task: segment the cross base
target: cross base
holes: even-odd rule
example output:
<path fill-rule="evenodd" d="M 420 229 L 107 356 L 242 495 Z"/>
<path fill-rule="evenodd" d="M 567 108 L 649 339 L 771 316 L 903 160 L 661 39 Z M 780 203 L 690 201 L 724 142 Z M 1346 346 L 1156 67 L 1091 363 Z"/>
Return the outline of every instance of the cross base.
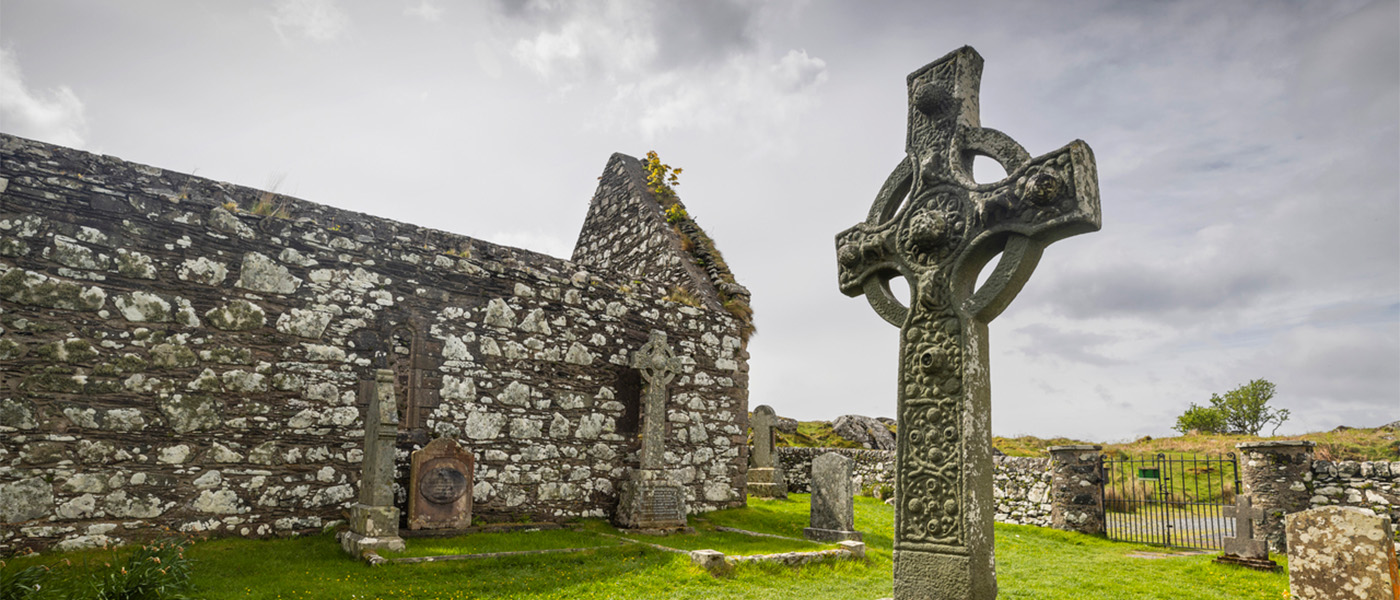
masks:
<path fill-rule="evenodd" d="M 894 553 L 894 584 L 895 598 L 899 600 L 993 600 L 996 596 L 996 585 L 993 568 L 989 560 L 984 564 L 975 564 L 971 557 L 964 555 L 946 554 L 896 549 Z"/>
<path fill-rule="evenodd" d="M 1242 566 L 1248 568 L 1266 572 L 1273 572 L 1278 570 L 1279 566 L 1275 561 L 1265 558 L 1262 559 L 1258 558 L 1244 557 L 1228 554 L 1223 554 L 1214 559 L 1214 562 L 1224 564 L 1232 564 Z"/>

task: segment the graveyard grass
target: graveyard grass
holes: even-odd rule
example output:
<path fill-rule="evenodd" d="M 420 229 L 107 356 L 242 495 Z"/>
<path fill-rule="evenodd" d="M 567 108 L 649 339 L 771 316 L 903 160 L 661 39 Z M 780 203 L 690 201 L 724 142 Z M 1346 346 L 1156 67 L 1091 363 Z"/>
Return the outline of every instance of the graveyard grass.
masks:
<path fill-rule="evenodd" d="M 893 509 L 877 500 L 858 496 L 855 504 L 857 528 L 865 533 L 868 561 L 838 561 L 795 567 L 767 564 L 738 566 L 728 576 L 714 577 L 691 564 L 687 556 L 628 543 L 602 534 L 616 532 L 600 521 L 584 521 L 574 530 L 498 533 L 433 540 L 409 540 L 409 554 L 490 552 L 591 546 L 584 552 L 371 567 L 348 559 L 330 534 L 268 541 L 229 539 L 195 542 L 191 547 L 197 598 L 368 599 L 683 599 L 706 600 L 747 599 L 876 599 L 891 595 Z M 1287 599 L 1287 574 L 1268 574 L 1210 562 L 1213 555 L 1175 555 L 1169 550 L 1029 526 L 996 525 L 1000 599 Z M 730 553 L 755 553 L 831 547 L 767 538 L 736 539 L 735 534 L 712 531 L 717 525 L 798 538 L 807 521 L 809 496 L 795 493 L 787 500 L 750 499 L 750 507 L 691 517 L 696 535 L 664 537 L 636 536 L 641 541 L 680 548 L 709 547 Z M 114 561 L 114 551 L 93 550 L 11 559 L 5 570 L 40 564 L 54 565 L 56 576 L 77 580 Z M 1132 553 L 1151 553 L 1167 557 L 1139 558 Z"/>

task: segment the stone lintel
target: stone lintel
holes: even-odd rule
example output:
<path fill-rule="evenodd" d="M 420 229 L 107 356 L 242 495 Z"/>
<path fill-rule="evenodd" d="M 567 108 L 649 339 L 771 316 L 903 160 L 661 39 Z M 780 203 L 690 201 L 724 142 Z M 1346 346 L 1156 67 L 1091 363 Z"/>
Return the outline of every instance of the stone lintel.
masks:
<path fill-rule="evenodd" d="M 1315 442 L 1303 440 L 1277 440 L 1273 441 L 1251 442 L 1244 442 L 1234 445 L 1237 449 L 1246 451 L 1253 450 L 1262 450 L 1266 451 L 1274 449 L 1311 448 L 1316 446 Z"/>
<path fill-rule="evenodd" d="M 1062 452 L 1099 451 L 1101 451 L 1103 447 L 1100 445 L 1063 445 L 1059 446 L 1053 446 L 1047 447 L 1047 451 L 1051 453 Z"/>

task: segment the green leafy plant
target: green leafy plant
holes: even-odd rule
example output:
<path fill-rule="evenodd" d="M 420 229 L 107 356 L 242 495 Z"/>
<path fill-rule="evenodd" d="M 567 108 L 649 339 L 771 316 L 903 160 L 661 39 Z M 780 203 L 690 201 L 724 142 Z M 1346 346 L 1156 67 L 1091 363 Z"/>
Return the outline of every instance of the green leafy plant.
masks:
<path fill-rule="evenodd" d="M 674 187 L 679 185 L 678 177 L 684 169 L 674 168 L 661 162 L 658 155 L 655 151 L 648 151 L 643 165 L 647 175 L 647 186 L 650 191 L 660 197 L 675 197 Z"/>
<path fill-rule="evenodd" d="M 46 566 L 36 565 L 21 569 L 7 569 L 5 561 L 0 561 L 0 599 L 9 600 L 25 600 L 41 598 L 49 579 L 50 570 Z"/>
<path fill-rule="evenodd" d="M 689 218 L 689 217 L 685 209 L 678 203 L 670 206 L 665 212 L 666 219 L 669 224 L 676 224 Z"/>
<path fill-rule="evenodd" d="M 189 598 L 186 594 L 191 588 L 191 562 L 184 555 L 184 543 L 178 540 L 163 540 L 141 547 L 132 553 L 124 565 L 93 575 L 91 586 L 96 600 L 183 600 Z"/>
<path fill-rule="evenodd" d="M 1267 406 L 1275 393 L 1276 385 L 1264 379 L 1257 379 L 1228 392 L 1223 396 L 1214 393 L 1210 399 L 1210 406 L 1199 406 L 1194 403 L 1180 416 L 1174 429 L 1183 433 L 1194 431 L 1202 433 L 1234 433 L 1248 435 L 1258 435 L 1262 428 L 1272 423 L 1271 435 L 1290 417 L 1289 409 L 1277 409 Z"/>

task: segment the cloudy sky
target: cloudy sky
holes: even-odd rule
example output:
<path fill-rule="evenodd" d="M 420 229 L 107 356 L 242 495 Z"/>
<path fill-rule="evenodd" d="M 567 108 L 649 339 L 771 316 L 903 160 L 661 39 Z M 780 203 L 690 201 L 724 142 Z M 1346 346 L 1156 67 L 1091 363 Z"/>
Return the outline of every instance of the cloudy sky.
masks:
<path fill-rule="evenodd" d="M 751 401 L 801 419 L 894 414 L 897 336 L 866 304 L 837 292 L 833 235 L 863 219 L 880 185 L 903 155 L 906 74 L 960 46 L 973 45 L 985 58 L 981 123 L 1012 135 L 1035 156 L 1083 138 L 1096 152 L 1102 190 L 1103 231 L 1053 244 L 1018 300 L 990 326 L 995 433 L 1061 435 L 1104 441 L 1166 435 L 1184 408 L 1259 377 L 1278 384 L 1275 404 L 1294 413 L 1280 434 L 1400 420 L 1400 5 L 1395 0 L 1255 1 L 740 2 L 564 1 L 505 2 L 266 0 L 256 2 L 5 0 L 0 7 L 0 130 L 198 175 L 287 193 L 301 198 L 568 257 L 604 163 L 613 151 L 640 156 L 650 149 L 684 171 L 678 191 L 753 294 L 759 332 L 751 342 Z M 979 181 L 1001 177 L 978 163 Z"/>

